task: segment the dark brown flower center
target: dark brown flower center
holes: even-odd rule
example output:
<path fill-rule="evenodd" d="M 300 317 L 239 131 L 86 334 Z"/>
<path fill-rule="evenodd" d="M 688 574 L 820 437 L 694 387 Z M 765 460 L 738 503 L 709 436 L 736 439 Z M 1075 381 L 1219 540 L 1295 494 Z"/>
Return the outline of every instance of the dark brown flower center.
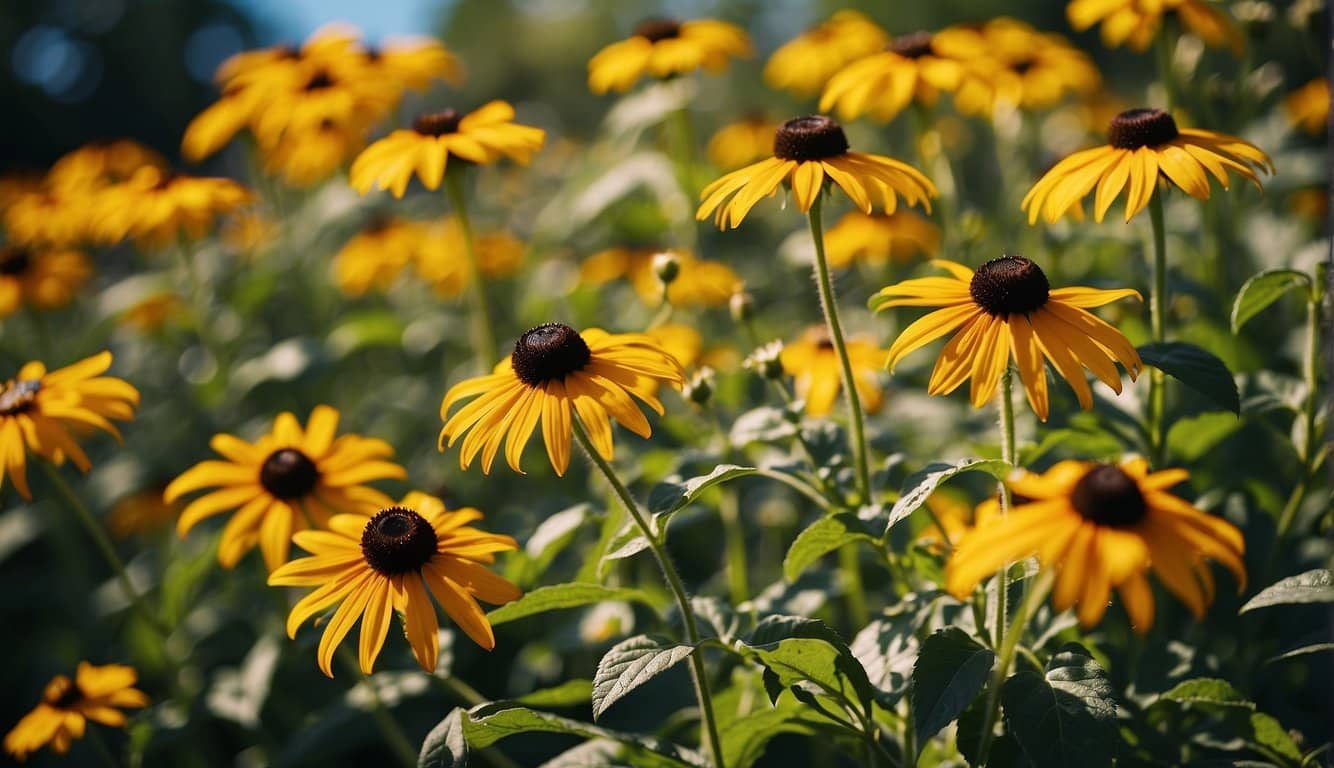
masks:
<path fill-rule="evenodd" d="M 1043 271 L 1031 260 L 1019 256 L 1003 255 L 984 264 L 977 269 L 970 283 L 969 290 L 974 302 L 985 311 L 994 316 L 1007 317 L 1013 314 L 1028 314 L 1042 307 L 1048 301 L 1050 285 Z"/>
<path fill-rule="evenodd" d="M 393 575 L 419 571 L 437 552 L 438 536 L 428 521 L 415 511 L 404 507 L 395 506 L 381 510 L 366 524 L 361 539 L 361 547 L 364 559 L 372 568 L 384 575 Z"/>
<path fill-rule="evenodd" d="M 35 402 L 36 397 L 42 386 L 41 380 L 9 380 L 0 393 L 0 416 L 12 416 L 29 410 Z"/>
<path fill-rule="evenodd" d="M 1147 146 L 1157 146 L 1172 140 L 1180 134 L 1172 116 L 1163 110 L 1148 108 L 1138 108 L 1122 112 L 1112 119 L 1108 131 L 1109 143 L 1114 147 L 1122 149 L 1135 149 Z"/>
<path fill-rule="evenodd" d="M 1118 527 L 1134 525 L 1146 516 L 1147 506 L 1136 481 L 1115 465 L 1102 464 L 1089 471 L 1076 485 L 1071 496 L 1071 503 L 1084 518 L 1099 525 Z"/>
<path fill-rule="evenodd" d="M 64 689 L 54 701 L 48 702 L 51 706 L 59 709 L 70 710 L 84 697 L 77 683 L 71 680 L 67 680 Z"/>
<path fill-rule="evenodd" d="M 326 89 L 336 85 L 336 81 L 326 70 L 320 70 L 311 76 L 304 87 L 304 91 L 314 91 Z"/>
<path fill-rule="evenodd" d="M 429 136 L 438 136 L 456 133 L 463 116 L 454 109 L 446 109 L 442 111 L 420 115 L 413 121 L 413 129 L 419 134 Z"/>
<path fill-rule="evenodd" d="M 632 35 L 645 38 L 653 43 L 678 37 L 681 30 L 681 24 L 678 20 L 667 18 L 651 18 L 643 21 L 635 27 Z"/>
<path fill-rule="evenodd" d="M 31 254 L 27 249 L 16 247 L 10 247 L 0 250 L 0 275 L 13 276 L 20 275 L 27 271 L 31 263 Z"/>
<path fill-rule="evenodd" d="M 303 497 L 310 493 L 318 482 L 320 474 L 315 464 L 301 451 L 285 447 L 270 454 L 261 467 L 260 480 L 263 487 L 274 497 L 285 500 Z"/>
<path fill-rule="evenodd" d="M 932 53 L 932 33 L 924 31 L 920 31 L 911 34 L 894 38 L 887 47 L 887 50 L 907 58 L 915 59 Z"/>
<path fill-rule="evenodd" d="M 548 381 L 562 380 L 569 374 L 582 369 L 591 360 L 591 352 L 587 344 L 575 330 L 568 326 L 558 323 L 547 323 L 528 330 L 516 342 L 511 359 L 512 368 L 519 379 L 530 386 L 538 386 Z"/>
<path fill-rule="evenodd" d="M 1016 73 L 1022 75 L 1027 73 L 1032 67 L 1036 65 L 1036 60 L 1031 56 L 1026 56 L 1011 63 L 1011 69 Z"/>
<path fill-rule="evenodd" d="M 775 157 L 801 162 L 828 158 L 845 154 L 849 147 L 844 131 L 837 122 L 825 116 L 813 115 L 796 118 L 788 121 L 778 128 L 775 134 L 773 150 Z"/>

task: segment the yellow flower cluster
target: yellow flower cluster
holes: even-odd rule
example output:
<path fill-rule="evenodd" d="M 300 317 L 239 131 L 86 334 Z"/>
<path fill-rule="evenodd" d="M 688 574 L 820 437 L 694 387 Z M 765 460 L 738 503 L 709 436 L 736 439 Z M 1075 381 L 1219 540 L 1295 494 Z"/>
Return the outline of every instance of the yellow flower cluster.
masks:
<path fill-rule="evenodd" d="M 425 222 L 397 218 L 377 219 L 348 241 L 333 259 L 332 268 L 335 283 L 346 296 L 359 297 L 372 290 L 385 292 L 396 282 L 406 268 L 410 267 L 443 298 L 457 298 L 467 286 L 470 276 L 465 250 L 464 233 L 457 218 L 449 216 L 437 221 Z M 475 234 L 472 239 L 480 273 L 486 278 L 500 278 L 514 274 L 522 264 L 525 245 L 510 233 L 497 231 Z"/>

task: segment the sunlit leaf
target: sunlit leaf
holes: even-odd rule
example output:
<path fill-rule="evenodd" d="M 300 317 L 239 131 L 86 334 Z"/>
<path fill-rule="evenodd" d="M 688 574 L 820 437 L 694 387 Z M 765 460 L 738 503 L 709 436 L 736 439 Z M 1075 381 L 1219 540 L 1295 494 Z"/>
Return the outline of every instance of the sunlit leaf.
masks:
<path fill-rule="evenodd" d="M 609 601 L 636 601 L 647 604 L 653 604 L 648 595 L 638 589 L 609 587 L 594 583 L 579 582 L 540 587 L 525 594 L 517 600 L 493 610 L 486 617 L 493 626 L 549 611 L 565 609 Z"/>
<path fill-rule="evenodd" d="M 1234 302 L 1231 313 L 1231 328 L 1234 333 L 1238 332 L 1249 320 L 1280 298 L 1291 289 L 1299 286 L 1310 287 L 1311 279 L 1306 273 L 1288 269 L 1279 269 L 1260 273 L 1247 280 L 1238 293 Z"/>
<path fill-rule="evenodd" d="M 591 696 L 593 717 L 597 719 L 611 705 L 638 687 L 688 657 L 693 650 L 691 646 L 675 643 L 665 638 L 646 635 L 640 635 L 620 642 L 607 651 L 599 662 L 594 678 Z"/>

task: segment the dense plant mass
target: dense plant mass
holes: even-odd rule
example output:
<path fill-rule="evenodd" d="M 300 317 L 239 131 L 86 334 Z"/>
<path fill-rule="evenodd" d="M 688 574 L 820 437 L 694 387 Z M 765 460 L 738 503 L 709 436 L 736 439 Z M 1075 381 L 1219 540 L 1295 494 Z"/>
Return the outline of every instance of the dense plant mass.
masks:
<path fill-rule="evenodd" d="M 768 41 L 742 19 L 648 17 L 588 56 L 586 86 L 607 108 L 594 135 L 569 132 L 543 98 L 457 90 L 498 62 L 462 56 L 429 37 L 372 44 L 346 24 L 323 27 L 302 43 L 237 53 L 217 69 L 218 100 L 190 121 L 179 147 L 184 161 L 216 163 L 216 177 L 180 167 L 130 138 L 94 137 L 41 173 L 6 175 L 0 188 L 0 464 L 0 553 L 10 645 L 4 749 L 14 760 L 141 765 L 892 766 L 1331 765 L 1329 608 L 1331 604 L 1328 359 L 1327 125 L 1326 34 L 1319 3 L 1072 0 L 1064 30 L 998 17 L 914 31 L 844 8 L 786 41 Z"/>

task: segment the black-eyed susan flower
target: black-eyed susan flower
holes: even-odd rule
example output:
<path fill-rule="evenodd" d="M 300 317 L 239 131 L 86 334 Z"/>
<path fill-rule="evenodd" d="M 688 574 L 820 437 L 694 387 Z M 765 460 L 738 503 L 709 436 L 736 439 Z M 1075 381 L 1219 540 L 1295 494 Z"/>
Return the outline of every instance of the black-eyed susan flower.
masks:
<path fill-rule="evenodd" d="M 1085 309 L 1140 295 L 1132 289 L 1103 290 L 1081 287 L 1052 289 L 1043 271 L 1028 258 L 1006 255 L 984 263 L 976 272 L 958 263 L 938 259 L 931 263 L 948 271 L 950 276 L 912 279 L 882 289 L 870 301 L 877 311 L 897 306 L 941 307 L 908 325 L 891 346 L 885 364 L 891 370 L 905 355 L 942 336 L 955 333 L 938 358 L 928 384 L 929 395 L 947 395 L 971 377 L 970 402 L 978 408 L 990 400 L 1011 359 L 1015 360 L 1029 403 L 1041 421 L 1047 420 L 1049 403 L 1044 357 L 1075 391 L 1082 409 L 1092 408 L 1092 394 L 1082 368 L 1086 368 L 1119 395 L 1122 385 L 1116 363 L 1120 363 L 1134 380 L 1142 363 L 1133 345 L 1117 330 Z"/>
<path fill-rule="evenodd" d="M 92 428 L 107 432 L 119 440 L 120 434 L 110 420 L 129 421 L 139 401 L 139 392 L 132 386 L 119 378 L 100 376 L 111 366 L 112 354 L 105 351 L 49 373 L 43 363 L 34 360 L 22 366 L 15 377 L 6 381 L 0 389 L 0 459 L 4 472 L 0 477 L 2 487 L 5 474 L 24 498 L 32 498 L 26 479 L 27 455 L 29 451 L 58 465 L 69 459 L 84 473 L 91 468 L 91 462 L 74 437 Z"/>
<path fill-rule="evenodd" d="M 109 188 L 100 196 L 95 226 L 101 236 L 110 241 L 132 238 L 149 247 L 164 247 L 184 238 L 196 240 L 208 234 L 222 214 L 237 210 L 252 201 L 250 190 L 229 178 L 196 177 L 169 171 L 152 166 L 144 166 L 125 182 Z"/>
<path fill-rule="evenodd" d="M 398 87 L 413 90 L 424 90 L 438 80 L 455 87 L 462 85 L 464 78 L 464 69 L 458 57 L 435 39 L 430 37 L 404 37 L 388 39 L 377 47 L 367 47 L 366 52 L 372 77 L 383 78 Z"/>
<path fill-rule="evenodd" d="M 654 257 L 661 253 L 671 253 L 678 268 L 676 276 L 667 286 L 667 301 L 676 306 L 723 306 L 742 285 L 742 279 L 727 265 L 716 261 L 700 259 L 692 252 L 682 249 L 646 249 L 612 248 L 593 254 L 581 265 L 580 280 L 587 285 L 598 286 L 617 278 L 624 277 L 630 281 L 636 293 L 645 304 L 655 306 L 662 302 L 663 286 L 653 267 Z"/>
<path fill-rule="evenodd" d="M 1238 54 L 1244 49 L 1244 39 L 1232 20 L 1210 0 L 1072 0 L 1066 8 L 1067 18 L 1075 31 L 1083 31 L 1101 22 L 1100 35 L 1105 46 L 1115 49 L 1124 44 L 1137 51 L 1146 51 L 1158 33 L 1166 16 L 1174 16 L 1188 30 L 1212 46 L 1228 45 Z"/>
<path fill-rule="evenodd" d="M 216 489 L 194 499 L 182 510 L 176 528 L 182 537 L 203 519 L 228 511 L 235 511 L 224 528 L 218 546 L 218 559 L 224 568 L 233 568 L 242 556 L 258 544 L 270 572 L 286 562 L 293 532 L 311 527 L 324 528 L 335 513 L 371 514 L 392 502 L 388 496 L 365 484 L 377 480 L 405 478 L 405 469 L 392 461 L 393 449 L 384 441 L 352 434 L 336 435 L 340 412 L 322 404 L 313 409 L 305 430 L 290 411 L 277 415 L 270 432 L 252 443 L 226 433 L 214 435 L 209 445 L 226 460 L 204 460 L 177 477 L 167 486 L 163 499 L 169 503 L 207 487 Z"/>
<path fill-rule="evenodd" d="M 58 192 L 71 193 L 94 193 L 112 185 L 128 180 L 143 166 L 166 168 L 166 160 L 158 153 L 132 140 L 120 139 L 116 140 L 91 142 L 64 155 L 52 165 L 46 176 L 46 184 Z"/>
<path fill-rule="evenodd" d="M 749 38 L 739 27 L 725 22 L 707 19 L 680 21 L 673 19 L 649 19 L 639 24 L 628 39 L 603 47 L 588 63 L 588 86 L 594 94 L 603 94 L 609 91 L 623 92 L 629 90 L 637 80 L 646 75 L 662 79 L 689 73 L 702 68 L 715 73 L 725 70 L 731 59 L 751 56 L 752 52 Z"/>
<path fill-rule="evenodd" d="M 931 255 L 939 251 L 940 229 L 928 219 L 911 211 L 901 210 L 890 214 L 849 211 L 825 232 L 826 254 L 830 268 L 844 268 L 858 262 L 881 266 L 889 262 L 906 263 L 917 257 Z"/>
<path fill-rule="evenodd" d="M 677 360 L 683 369 L 690 369 L 700 360 L 703 349 L 703 338 L 698 331 L 688 325 L 680 323 L 666 323 L 647 329 L 645 334 L 654 340 L 665 351 Z"/>
<path fill-rule="evenodd" d="M 707 155 L 714 166 L 722 170 L 730 170 L 744 166 L 769 156 L 772 150 L 773 136 L 779 125 L 761 116 L 751 116 L 723 126 L 711 137 L 707 147 Z"/>
<path fill-rule="evenodd" d="M 59 193 L 48 186 L 42 185 L 37 188 L 16 194 L 5 208 L 3 215 L 4 230 L 10 243 L 39 247 L 63 247 L 74 246 L 94 237 L 93 226 L 95 222 L 91 214 L 89 197 L 82 194 Z"/>
<path fill-rule="evenodd" d="M 0 247 L 0 318 L 9 315 L 26 305 L 39 310 L 57 309 L 70 303 L 92 273 L 91 265 L 82 252 L 70 249 L 39 249 L 20 246 Z"/>
<path fill-rule="evenodd" d="M 457 298 L 469 284 L 470 272 L 465 249 L 464 230 L 455 216 L 447 216 L 441 219 L 424 225 L 422 235 L 412 253 L 412 262 L 419 276 L 430 285 L 438 295 L 444 298 Z M 520 240 L 505 231 L 473 232 L 472 242 L 478 270 L 483 278 L 496 279 L 513 275 L 521 267 L 526 248 Z"/>
<path fill-rule="evenodd" d="M 1126 190 L 1126 222 L 1146 207 L 1162 180 L 1201 201 L 1210 197 L 1210 175 L 1225 189 L 1230 188 L 1229 170 L 1261 187 L 1256 171 L 1273 172 L 1273 163 L 1264 152 L 1239 137 L 1200 129 L 1179 129 L 1171 115 L 1159 109 L 1137 108 L 1120 113 L 1108 127 L 1108 144 L 1076 152 L 1060 161 L 1036 182 L 1020 203 L 1033 224 L 1041 217 L 1051 224 L 1076 206 L 1095 188 L 1094 217 L 1099 223 L 1121 191 Z"/>
<path fill-rule="evenodd" d="M 151 701 L 145 693 L 133 687 L 137 681 L 137 673 L 131 666 L 115 665 L 95 666 L 85 661 L 79 663 L 73 680 L 65 675 L 57 675 L 46 685 L 41 701 L 36 708 L 23 717 L 5 737 L 4 746 L 6 752 L 21 762 L 33 753 L 48 745 L 57 754 L 66 754 L 74 741 L 83 737 L 89 721 L 115 728 L 123 728 L 128 721 L 123 709 L 147 707 Z"/>
<path fill-rule="evenodd" d="M 421 223 L 395 217 L 380 217 L 372 220 L 358 233 L 352 237 L 334 257 L 331 268 L 334 281 L 342 293 L 350 297 L 359 297 L 371 290 L 386 291 L 399 277 L 421 243 L 425 228 Z"/>
<path fill-rule="evenodd" d="M 825 326 L 814 326 L 807 329 L 800 338 L 783 346 L 779 358 L 784 371 L 793 378 L 796 396 L 805 401 L 805 411 L 812 416 L 825 416 L 831 412 L 842 387 L 840 363 Z M 884 353 L 870 338 L 851 337 L 846 340 L 846 347 L 861 405 L 867 413 L 877 413 L 883 405 L 883 395 L 879 379 Z"/>
<path fill-rule="evenodd" d="M 770 87 L 791 92 L 799 96 L 809 96 L 819 92 L 832 75 L 846 64 L 881 50 L 889 40 L 889 35 L 878 25 L 858 11 L 846 9 L 836 12 L 828 19 L 781 46 L 771 55 L 764 68 L 763 77 Z"/>
<path fill-rule="evenodd" d="M 364 146 L 364 139 L 359 132 L 332 120 L 325 120 L 306 131 L 286 133 L 263 157 L 263 166 L 267 174 L 280 177 L 288 186 L 301 187 L 311 186 L 331 176 Z"/>
<path fill-rule="evenodd" d="M 974 527 L 982 525 L 1000 513 L 999 498 L 993 495 L 974 507 L 965 495 L 949 488 L 941 488 L 932 493 L 925 501 L 925 507 L 929 510 L 931 522 L 921 530 L 915 539 L 929 550 L 937 553 L 954 549 Z"/>
<path fill-rule="evenodd" d="M 494 562 L 494 553 L 518 548 L 512 537 L 484 532 L 467 525 L 482 519 L 482 513 L 471 507 L 448 511 L 440 499 L 413 491 L 397 504 L 388 505 L 369 518 L 359 515 L 337 515 L 329 521 L 329 531 L 298 531 L 294 542 L 313 556 L 293 560 L 272 573 L 267 582 L 273 586 L 318 587 L 295 604 L 286 622 L 289 638 L 308 619 L 337 605 L 323 632 L 317 652 L 318 666 L 330 678 L 333 652 L 360 619 L 359 664 L 363 673 L 370 674 L 388 633 L 395 612 L 401 614 L 406 638 L 421 669 L 434 672 L 438 653 L 438 619 L 432 597 L 467 636 L 487 651 L 495 647 L 493 631 L 477 600 L 499 605 L 518 598 L 522 592 L 514 585 L 485 567 Z"/>
<path fill-rule="evenodd" d="M 1331 95 L 1329 79 L 1322 77 L 1311 81 L 1294 91 L 1285 98 L 1283 104 L 1286 115 L 1292 124 L 1313 135 L 1322 135 L 1326 131 L 1330 109 Z"/>
<path fill-rule="evenodd" d="M 985 54 L 982 39 L 973 31 L 949 29 L 938 32 L 920 32 L 894 38 L 883 51 L 859 58 L 843 67 L 827 81 L 818 106 L 821 112 L 836 111 L 844 121 L 867 115 L 880 122 L 888 122 L 914 101 L 927 106 L 934 105 L 941 93 L 955 92 L 968 77 L 977 77 L 978 73 L 970 68 L 969 62 Z"/>
<path fill-rule="evenodd" d="M 946 588 L 956 596 L 967 597 L 980 582 L 1007 564 L 1036 554 L 1043 568 L 1055 570 L 1052 604 L 1059 611 L 1078 605 L 1078 619 L 1085 628 L 1099 623 L 1106 611 L 1111 590 L 1116 589 L 1136 631 L 1144 634 L 1154 622 L 1154 600 L 1146 574 L 1151 570 L 1168 590 L 1187 606 L 1198 621 L 1215 595 L 1215 580 L 1207 561 L 1216 560 L 1232 572 L 1240 590 L 1245 588 L 1244 541 L 1241 532 L 1228 522 L 1205 513 L 1169 491 L 1189 478 L 1186 469 L 1170 469 L 1149 473 L 1146 459 L 1132 458 L 1115 465 L 1063 460 L 1041 475 L 1018 471 L 1006 483 L 1023 500 L 1006 515 L 986 519 L 963 538 L 947 565 Z"/>
<path fill-rule="evenodd" d="M 850 151 L 843 128 L 829 117 L 815 115 L 788 120 L 775 134 L 772 157 L 725 175 L 708 185 L 701 193 L 702 202 L 696 213 L 697 220 L 703 220 L 712 214 L 719 228 L 736 228 L 759 200 L 773 194 L 784 182 L 789 186 L 800 210 L 807 213 L 825 187 L 826 178 L 831 179 L 862 211 L 869 213 L 876 206 L 891 214 L 896 209 L 900 194 L 911 205 L 920 204 L 929 210 L 930 200 L 936 193 L 935 187 L 921 172 L 909 165 L 885 156 Z"/>
<path fill-rule="evenodd" d="M 972 66 L 977 76 L 966 78 L 954 95 L 955 106 L 961 113 L 989 115 L 998 107 L 1032 110 L 1046 109 L 1055 106 L 1069 96 L 1087 98 L 1098 92 L 1102 79 L 1091 58 L 1060 35 L 1040 32 L 1029 25 L 1011 18 L 999 18 L 987 22 L 977 29 L 985 54 Z"/>
<path fill-rule="evenodd" d="M 524 165 L 543 144 L 546 134 L 540 129 L 514 123 L 515 111 L 507 102 L 495 100 L 468 114 L 462 114 L 451 109 L 419 116 L 411 129 L 400 129 L 370 145 L 353 162 L 348 180 L 360 194 L 367 194 L 373 187 L 390 190 L 395 197 L 402 197 L 414 173 L 428 190 L 438 189 L 447 169 L 449 157 L 472 164 L 491 164 L 505 156 Z"/>
<path fill-rule="evenodd" d="M 441 406 L 443 425 L 438 444 L 442 451 L 466 435 L 460 450 L 460 465 L 465 470 L 480 453 L 483 472 L 488 473 L 504 439 L 506 460 L 513 470 L 521 473 L 520 460 L 524 446 L 540 421 L 548 455 L 557 474 L 563 475 L 569 464 L 573 417 L 578 417 L 598 453 L 608 461 L 613 457 L 612 418 L 641 437 L 650 437 L 651 429 L 635 398 L 661 415 L 665 411 L 654 393 L 662 382 L 681 388 L 685 377 L 679 362 L 648 336 L 641 334 L 610 334 L 597 328 L 580 332 L 560 323 L 548 323 L 528 330 L 517 340 L 512 355 L 498 364 L 492 374 L 463 381 L 447 391 Z M 448 412 L 464 399 L 472 400 L 452 415 Z"/>

